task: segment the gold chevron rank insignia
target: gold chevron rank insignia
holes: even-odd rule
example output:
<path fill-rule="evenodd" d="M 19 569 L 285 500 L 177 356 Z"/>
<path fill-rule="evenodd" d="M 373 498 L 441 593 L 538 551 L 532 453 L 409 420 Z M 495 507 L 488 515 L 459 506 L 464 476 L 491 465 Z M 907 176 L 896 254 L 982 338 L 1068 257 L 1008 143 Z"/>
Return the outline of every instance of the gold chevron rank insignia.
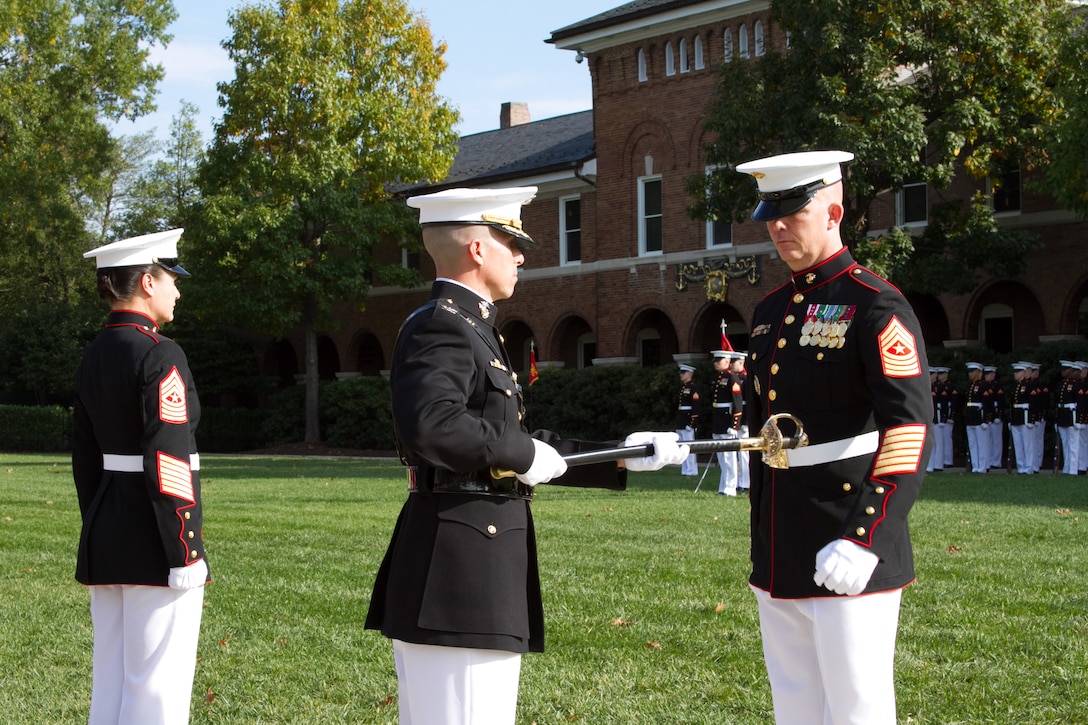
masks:
<path fill-rule="evenodd" d="M 926 424 L 907 424 L 888 429 L 885 434 L 883 442 L 876 458 L 872 474 L 873 478 L 898 474 L 912 474 L 917 472 L 925 442 Z"/>
<path fill-rule="evenodd" d="M 918 376 L 921 372 L 919 358 L 915 338 L 905 326 L 899 321 L 897 317 L 893 316 L 878 338 L 884 374 L 888 377 L 901 378 Z"/>

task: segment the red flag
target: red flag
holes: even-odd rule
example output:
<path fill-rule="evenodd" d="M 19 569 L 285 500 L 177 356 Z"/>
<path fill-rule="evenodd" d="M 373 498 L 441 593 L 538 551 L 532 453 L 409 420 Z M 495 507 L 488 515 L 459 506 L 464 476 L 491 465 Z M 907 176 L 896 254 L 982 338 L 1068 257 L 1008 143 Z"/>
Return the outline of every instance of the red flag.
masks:
<path fill-rule="evenodd" d="M 530 354 L 529 377 L 529 386 L 535 383 L 539 377 L 539 373 L 536 360 L 535 347 L 532 340 L 530 343 Z"/>
<path fill-rule="evenodd" d="M 723 317 L 721 321 L 721 350 L 733 351 L 733 347 L 729 341 L 726 332 L 726 324 Z"/>

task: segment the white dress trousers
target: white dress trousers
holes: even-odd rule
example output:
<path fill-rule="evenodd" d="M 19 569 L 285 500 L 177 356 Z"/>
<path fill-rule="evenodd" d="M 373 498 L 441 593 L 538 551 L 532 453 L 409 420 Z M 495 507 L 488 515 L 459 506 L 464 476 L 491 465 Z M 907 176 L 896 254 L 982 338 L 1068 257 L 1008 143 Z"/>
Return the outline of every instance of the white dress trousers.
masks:
<path fill-rule="evenodd" d="M 1088 468 L 1088 425 L 1084 425 L 1079 429 L 1080 437 L 1080 446 L 1079 450 L 1082 452 L 1079 458 L 1079 472 L 1085 472 Z"/>
<path fill-rule="evenodd" d="M 990 425 L 990 467 L 995 468 L 1001 468 L 1002 457 L 1004 444 L 1003 435 L 1003 421 L 999 418 L 995 418 Z"/>
<path fill-rule="evenodd" d="M 398 681 L 399 725 L 513 725 L 515 721 L 520 672 L 521 655 L 505 651 L 413 644 L 394 639 L 392 643 Z"/>
<path fill-rule="evenodd" d="M 737 456 L 738 462 L 738 490 L 747 491 L 750 487 L 750 452 L 738 452 Z M 748 437 L 748 427 L 745 425 L 741 425 L 739 435 L 741 437 Z"/>
<path fill-rule="evenodd" d="M 89 725 L 183 725 L 188 724 L 204 595 L 204 586 L 185 590 L 139 585 L 98 585 L 89 587 L 93 636 L 93 674 Z"/>
<path fill-rule="evenodd" d="M 696 454 L 690 454 L 681 465 L 681 474 L 685 476 L 694 476 L 698 475 L 698 467 Z M 691 426 L 681 429 L 677 429 L 678 439 L 680 443 L 691 441 L 695 440 L 695 431 Z"/>
<path fill-rule="evenodd" d="M 859 596 L 795 599 L 774 599 L 765 591 L 752 587 L 757 597 L 765 661 L 771 686 L 776 725 L 895 725 L 897 721 L 893 674 L 895 647 L 902 590 L 897 590 Z"/>
<path fill-rule="evenodd" d="M 718 493 L 736 497 L 738 487 L 739 457 L 738 452 L 717 452 L 717 457 L 721 472 Z M 716 440 L 726 440 L 735 438 L 739 435 L 737 431 L 730 429 L 725 434 L 713 434 L 712 438 Z"/>
<path fill-rule="evenodd" d="M 1012 425 L 1010 430 L 1013 440 L 1017 472 L 1021 474 L 1029 474 L 1034 472 L 1035 449 L 1035 437 L 1033 429 L 1029 429 L 1026 425 Z"/>
<path fill-rule="evenodd" d="M 989 429 L 983 429 L 981 425 L 973 426 L 968 425 L 966 429 L 970 455 L 970 462 L 972 473 L 987 473 L 991 460 L 990 444 L 990 434 Z"/>
<path fill-rule="evenodd" d="M 1035 424 L 1033 431 L 1035 435 L 1034 450 L 1034 460 L 1033 471 L 1037 473 L 1041 471 L 1045 445 L 1044 441 L 1046 422 L 1040 421 Z"/>
<path fill-rule="evenodd" d="M 1063 460 L 1062 473 L 1069 475 L 1077 475 L 1080 468 L 1080 431 L 1071 425 L 1070 427 L 1058 427 L 1057 430 L 1061 441 Z"/>
<path fill-rule="evenodd" d="M 944 424 L 942 429 L 937 434 L 943 433 L 944 437 L 944 456 L 943 467 L 951 467 L 953 464 L 953 457 L 954 453 L 953 444 L 953 423 L 950 421 Z"/>
<path fill-rule="evenodd" d="M 944 429 L 948 425 L 944 423 L 934 423 L 935 433 L 933 437 L 934 443 L 927 466 L 926 471 L 931 473 L 935 470 L 943 470 L 945 463 L 945 441 Z"/>

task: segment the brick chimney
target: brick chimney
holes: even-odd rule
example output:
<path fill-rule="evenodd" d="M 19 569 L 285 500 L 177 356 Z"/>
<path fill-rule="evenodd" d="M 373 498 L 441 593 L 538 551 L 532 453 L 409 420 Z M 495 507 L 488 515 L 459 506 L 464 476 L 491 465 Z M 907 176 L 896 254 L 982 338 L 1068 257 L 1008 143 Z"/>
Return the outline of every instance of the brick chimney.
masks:
<path fill-rule="evenodd" d="M 528 104 L 524 102 L 505 102 L 501 105 L 500 118 L 500 128 L 503 129 L 518 125 L 526 124 L 531 122 Z"/>

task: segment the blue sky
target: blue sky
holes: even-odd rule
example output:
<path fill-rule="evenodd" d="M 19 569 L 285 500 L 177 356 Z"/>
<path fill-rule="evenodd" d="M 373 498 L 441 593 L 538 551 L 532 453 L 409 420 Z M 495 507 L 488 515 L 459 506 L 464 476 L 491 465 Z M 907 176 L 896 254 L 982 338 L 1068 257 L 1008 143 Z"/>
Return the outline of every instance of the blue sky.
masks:
<path fill-rule="evenodd" d="M 533 121 L 591 108 L 591 85 L 588 63 L 576 64 L 574 54 L 544 42 L 553 31 L 623 4 L 624 0 L 409 0 L 410 9 L 427 17 L 434 37 L 447 43 L 447 67 L 437 90 L 460 111 L 462 119 L 457 129 L 462 136 L 498 128 L 500 106 L 505 101 L 527 102 Z M 210 140 L 213 120 L 222 114 L 217 102 L 216 82 L 231 80 L 234 69 L 220 44 L 229 34 L 227 19 L 232 9 L 247 3 L 234 0 L 174 0 L 180 16 L 168 30 L 174 37 L 167 49 L 154 48 L 152 60 L 163 64 L 167 72 L 156 99 L 158 111 L 133 123 L 121 122 L 115 132 L 125 134 L 154 130 L 159 139 L 168 137 L 170 120 L 177 112 L 183 99 L 200 108 L 200 129 L 206 143 Z"/>

